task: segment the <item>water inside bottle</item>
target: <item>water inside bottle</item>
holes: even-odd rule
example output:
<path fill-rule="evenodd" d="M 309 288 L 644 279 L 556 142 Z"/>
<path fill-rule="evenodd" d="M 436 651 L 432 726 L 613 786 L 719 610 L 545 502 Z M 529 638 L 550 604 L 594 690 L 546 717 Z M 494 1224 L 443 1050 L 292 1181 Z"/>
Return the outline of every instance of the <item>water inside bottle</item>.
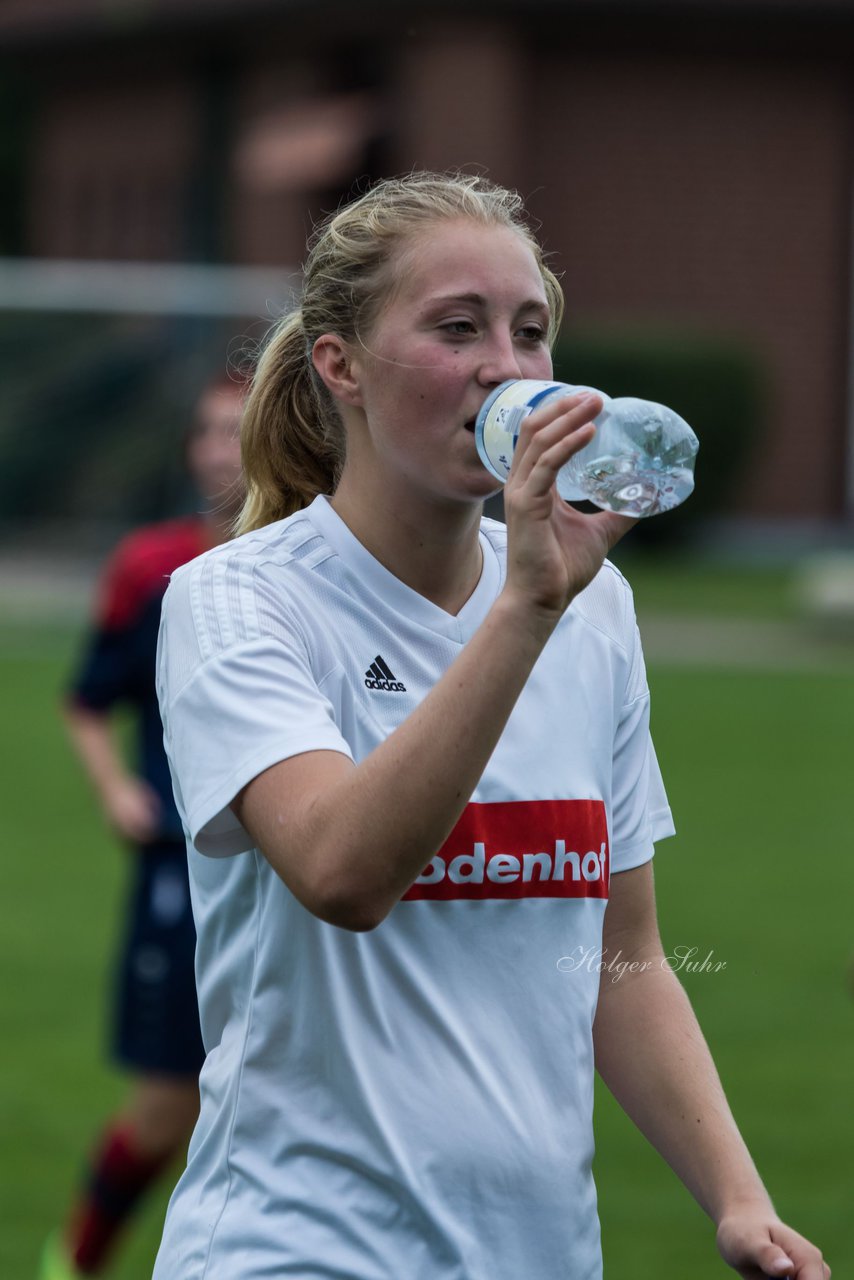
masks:
<path fill-rule="evenodd" d="M 682 419 L 668 407 L 629 397 L 608 401 L 597 419 L 597 434 L 593 441 L 570 460 L 558 477 L 558 492 L 570 500 L 577 500 L 580 493 L 597 506 L 634 517 L 646 517 L 670 510 L 686 499 L 694 488 L 693 464 L 697 449 L 696 436 Z"/>
<path fill-rule="evenodd" d="M 646 517 L 667 511 L 675 507 L 687 498 L 694 488 L 694 476 L 689 468 L 682 466 L 661 467 L 655 465 L 654 460 L 608 455 L 593 459 L 569 478 L 570 497 L 575 500 L 578 488 L 583 488 L 587 499 L 602 508 L 632 517 Z M 562 491 L 563 471 L 558 477 L 558 493 Z"/>

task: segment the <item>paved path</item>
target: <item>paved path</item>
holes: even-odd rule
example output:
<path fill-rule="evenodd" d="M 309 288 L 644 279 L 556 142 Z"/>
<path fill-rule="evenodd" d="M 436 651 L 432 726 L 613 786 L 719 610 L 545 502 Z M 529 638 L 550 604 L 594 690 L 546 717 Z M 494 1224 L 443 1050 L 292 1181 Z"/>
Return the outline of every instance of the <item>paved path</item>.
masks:
<path fill-rule="evenodd" d="M 0 619 L 6 623 L 61 624 L 82 622 L 88 616 L 97 577 L 98 564 L 90 559 L 55 555 L 49 556 L 32 553 L 13 554 L 7 551 L 0 553 Z"/>
<path fill-rule="evenodd" d="M 708 617 L 674 616 L 652 613 L 638 616 L 647 664 L 692 665 L 749 669 L 822 671 L 854 674 L 854 626 L 821 624 L 809 619 L 782 620 Z"/>

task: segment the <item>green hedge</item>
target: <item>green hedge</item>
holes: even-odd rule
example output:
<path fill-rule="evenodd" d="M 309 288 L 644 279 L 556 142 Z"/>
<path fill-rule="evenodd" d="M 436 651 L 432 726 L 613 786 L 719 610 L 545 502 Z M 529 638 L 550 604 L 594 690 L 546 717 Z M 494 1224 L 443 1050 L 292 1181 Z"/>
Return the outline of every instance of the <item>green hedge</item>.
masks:
<path fill-rule="evenodd" d="M 672 541 L 685 538 L 704 520 L 726 514 L 737 483 L 741 480 L 764 426 L 767 396 L 761 364 L 754 352 L 729 338 L 652 330 L 648 332 L 570 330 L 563 333 L 555 353 L 555 378 L 595 386 L 613 397 L 630 395 L 663 403 L 674 409 L 692 426 L 700 441 L 694 492 L 682 506 L 662 516 L 642 522 L 632 536 L 635 541 Z"/>

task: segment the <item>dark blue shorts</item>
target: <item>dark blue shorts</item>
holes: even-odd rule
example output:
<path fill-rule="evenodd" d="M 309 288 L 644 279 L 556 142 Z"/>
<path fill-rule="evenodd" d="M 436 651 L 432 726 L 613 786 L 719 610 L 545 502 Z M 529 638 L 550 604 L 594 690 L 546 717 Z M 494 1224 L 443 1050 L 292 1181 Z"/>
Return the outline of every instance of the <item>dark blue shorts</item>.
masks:
<path fill-rule="evenodd" d="M 205 1056 L 200 1033 L 194 966 L 196 937 L 190 900 L 185 843 L 165 842 L 133 849 L 130 855 L 135 861 L 125 936 L 118 964 L 114 1039 L 114 1052 L 118 1062 L 139 1072 L 197 1077 Z"/>

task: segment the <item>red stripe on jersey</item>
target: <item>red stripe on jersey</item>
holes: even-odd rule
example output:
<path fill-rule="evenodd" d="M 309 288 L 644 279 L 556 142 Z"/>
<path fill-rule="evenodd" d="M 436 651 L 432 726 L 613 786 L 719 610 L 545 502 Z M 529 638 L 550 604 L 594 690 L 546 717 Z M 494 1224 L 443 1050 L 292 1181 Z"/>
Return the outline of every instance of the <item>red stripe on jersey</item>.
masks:
<path fill-rule="evenodd" d="M 600 800 L 547 800 L 491 803 L 469 803 L 444 845 L 403 897 L 404 901 L 419 900 L 549 898 L 608 898 L 610 868 L 608 830 L 604 803 Z"/>

